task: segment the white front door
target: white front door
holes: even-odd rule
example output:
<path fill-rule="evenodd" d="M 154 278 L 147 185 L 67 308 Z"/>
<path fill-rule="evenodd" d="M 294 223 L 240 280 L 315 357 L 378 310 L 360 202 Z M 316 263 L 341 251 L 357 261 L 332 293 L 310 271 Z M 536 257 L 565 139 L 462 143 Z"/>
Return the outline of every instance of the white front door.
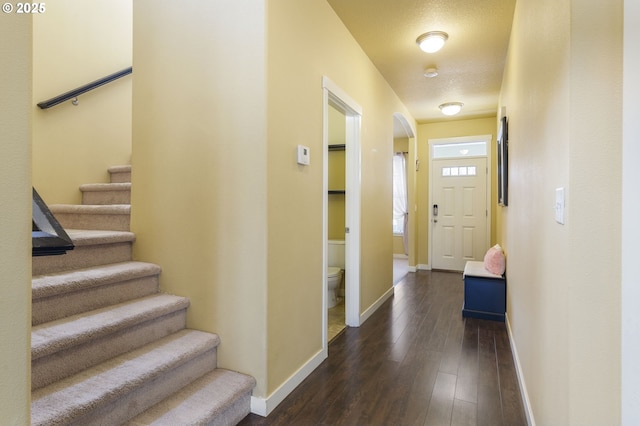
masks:
<path fill-rule="evenodd" d="M 479 158 L 454 158 L 433 160 L 431 173 L 432 183 L 432 209 L 431 213 L 432 227 L 432 269 L 462 271 L 467 260 L 482 260 L 487 249 L 487 228 L 488 216 L 486 195 L 487 187 L 487 157 Z"/>

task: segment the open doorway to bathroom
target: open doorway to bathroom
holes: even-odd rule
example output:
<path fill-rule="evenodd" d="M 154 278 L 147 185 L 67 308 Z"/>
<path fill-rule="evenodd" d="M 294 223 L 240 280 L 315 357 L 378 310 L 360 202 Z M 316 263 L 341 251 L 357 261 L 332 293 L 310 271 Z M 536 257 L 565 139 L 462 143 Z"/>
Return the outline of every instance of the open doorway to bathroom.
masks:
<path fill-rule="evenodd" d="M 410 206 L 414 204 L 413 197 L 415 173 L 415 168 L 409 166 L 415 164 L 415 134 L 403 114 L 397 113 L 394 116 L 393 165 L 393 203 L 392 207 L 393 247 L 393 286 L 397 284 L 411 271 L 415 272 L 415 268 L 411 269 L 412 242 L 413 216 L 410 211 Z"/>
<path fill-rule="evenodd" d="M 343 331 L 346 327 L 345 314 L 345 261 L 344 254 L 346 221 L 346 179 L 346 114 L 329 103 L 328 114 L 328 206 L 327 225 L 328 231 L 327 256 L 327 278 L 328 292 L 327 301 L 328 311 L 327 340 L 330 341 Z"/>
<path fill-rule="evenodd" d="M 329 302 L 334 298 L 338 301 L 344 300 L 344 314 L 336 310 L 336 317 L 343 318 L 345 327 L 359 327 L 361 322 L 360 309 L 360 256 L 361 208 L 360 201 L 361 147 L 360 132 L 362 109 L 350 96 L 328 78 L 323 76 L 323 179 L 324 183 L 323 222 L 324 245 L 323 270 L 324 301 L 323 306 L 322 336 L 323 352 L 328 355 Z M 344 198 L 344 208 L 337 216 L 337 224 L 331 225 L 335 230 L 335 241 L 344 243 L 334 245 L 342 248 L 344 255 L 340 255 L 344 260 L 343 272 L 341 281 L 332 295 L 329 291 L 330 264 L 329 259 L 329 198 Z M 344 166 L 338 166 L 344 173 L 344 186 L 341 181 L 331 182 L 335 187 L 329 187 L 329 145 L 342 145 L 332 148 L 332 153 L 341 153 L 344 157 Z M 333 139 L 330 144 L 329 130 L 331 117 L 335 119 L 337 131 L 343 134 L 343 138 Z M 345 143 L 338 143 L 343 139 Z M 340 215 L 344 221 L 339 220 Z M 333 193 L 329 194 L 330 189 Z"/>

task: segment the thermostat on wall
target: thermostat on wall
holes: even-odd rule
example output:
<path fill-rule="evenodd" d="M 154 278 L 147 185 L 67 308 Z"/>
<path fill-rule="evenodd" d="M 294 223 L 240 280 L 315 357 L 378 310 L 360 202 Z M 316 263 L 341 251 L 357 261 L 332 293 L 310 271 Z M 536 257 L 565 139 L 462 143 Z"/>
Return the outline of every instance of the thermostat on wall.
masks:
<path fill-rule="evenodd" d="M 309 165 L 310 161 L 310 151 L 309 147 L 301 145 L 298 145 L 297 150 L 297 163 L 303 165 Z"/>

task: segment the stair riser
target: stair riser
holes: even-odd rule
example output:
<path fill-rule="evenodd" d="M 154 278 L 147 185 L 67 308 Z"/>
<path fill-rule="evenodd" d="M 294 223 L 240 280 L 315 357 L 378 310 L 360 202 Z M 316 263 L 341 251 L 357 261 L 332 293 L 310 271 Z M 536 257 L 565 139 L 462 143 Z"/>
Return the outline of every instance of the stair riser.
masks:
<path fill-rule="evenodd" d="M 56 218 L 64 228 L 73 229 L 109 230 L 120 231 L 129 231 L 130 225 L 130 215 L 126 214 L 90 214 L 53 212 Z"/>
<path fill-rule="evenodd" d="M 34 299 L 32 303 L 32 325 L 36 325 L 96 309 L 116 304 L 157 293 L 159 284 L 157 275 L 113 283 L 83 290 L 39 299 Z"/>
<path fill-rule="evenodd" d="M 120 242 L 116 243 L 92 245 L 76 247 L 74 250 L 68 252 L 64 255 L 56 256 L 41 256 L 32 258 L 32 273 L 34 276 L 85 268 L 127 261 L 132 259 L 132 246 L 131 242 Z"/>
<path fill-rule="evenodd" d="M 131 172 L 110 172 L 110 182 L 113 183 L 127 183 L 131 182 Z"/>
<path fill-rule="evenodd" d="M 124 204 L 130 204 L 131 200 L 131 195 L 130 191 L 84 191 L 82 194 L 82 204 L 87 205 L 101 205 Z"/>
<path fill-rule="evenodd" d="M 256 382 L 252 377 L 228 370 L 218 368 L 195 381 L 174 394 L 168 399 L 144 412 L 127 423 L 127 426 L 140 426 L 153 424 L 162 425 L 235 425 L 250 412 L 250 397 Z"/>
<path fill-rule="evenodd" d="M 126 329 L 52 354 L 32 361 L 32 390 L 42 387 L 72 375 L 114 357 L 143 346 L 185 328 L 186 324 L 186 309 L 184 309 Z"/>
<path fill-rule="evenodd" d="M 84 426 L 89 425 L 110 425 L 121 424 L 149 408 L 203 375 L 215 369 L 217 360 L 216 350 L 214 349 L 206 352 L 173 369 L 162 374 L 142 385 L 137 387 L 127 394 L 107 404 L 100 407 L 81 418 L 75 419 L 70 425 Z"/>
<path fill-rule="evenodd" d="M 250 413 L 251 399 L 251 392 L 249 392 L 239 398 L 230 406 L 216 417 L 206 424 L 206 426 L 221 426 L 236 425 Z"/>

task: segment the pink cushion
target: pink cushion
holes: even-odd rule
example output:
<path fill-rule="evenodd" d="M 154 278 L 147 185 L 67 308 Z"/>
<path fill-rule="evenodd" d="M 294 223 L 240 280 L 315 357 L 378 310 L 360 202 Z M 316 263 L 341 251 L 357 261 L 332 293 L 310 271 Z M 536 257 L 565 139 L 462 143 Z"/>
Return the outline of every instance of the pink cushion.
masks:
<path fill-rule="evenodd" d="M 500 275 L 504 274 L 506 267 L 506 262 L 504 254 L 502 248 L 496 244 L 487 251 L 484 258 L 484 267 L 490 272 L 494 274 Z"/>

